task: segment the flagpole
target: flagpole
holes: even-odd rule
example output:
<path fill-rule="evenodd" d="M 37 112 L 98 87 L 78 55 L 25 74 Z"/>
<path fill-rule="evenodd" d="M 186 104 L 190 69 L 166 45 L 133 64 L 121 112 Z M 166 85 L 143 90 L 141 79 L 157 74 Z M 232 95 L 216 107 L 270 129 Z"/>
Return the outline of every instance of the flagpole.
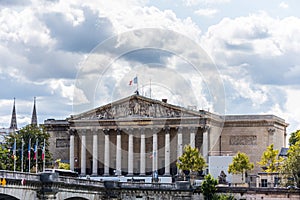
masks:
<path fill-rule="evenodd" d="M 31 138 L 29 138 L 28 149 L 28 164 L 29 168 L 28 166 L 28 171 L 30 174 L 30 158 L 31 144 Z"/>
<path fill-rule="evenodd" d="M 16 170 L 16 138 L 14 138 L 14 147 L 13 152 L 14 166 L 14 173 Z"/>
<path fill-rule="evenodd" d="M 136 74 L 137 87 L 137 93 L 139 93 L 138 90 L 138 76 Z"/>
<path fill-rule="evenodd" d="M 150 79 L 150 100 L 151 98 L 151 77 Z"/>
<path fill-rule="evenodd" d="M 44 137 L 43 148 L 42 152 L 43 166 L 43 173 L 45 170 L 45 139 Z"/>
<path fill-rule="evenodd" d="M 36 139 L 36 144 L 35 153 L 36 167 L 36 174 L 38 171 L 38 139 Z"/>
<path fill-rule="evenodd" d="M 23 164 L 24 160 L 23 162 L 24 158 L 23 160 L 24 146 L 24 140 L 22 137 L 21 151 L 21 172 L 23 172 Z"/>

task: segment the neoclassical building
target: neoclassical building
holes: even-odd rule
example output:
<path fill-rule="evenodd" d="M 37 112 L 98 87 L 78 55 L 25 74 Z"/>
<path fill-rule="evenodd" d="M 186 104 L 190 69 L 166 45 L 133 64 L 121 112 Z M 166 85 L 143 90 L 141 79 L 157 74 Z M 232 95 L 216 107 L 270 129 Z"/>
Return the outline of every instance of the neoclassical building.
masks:
<path fill-rule="evenodd" d="M 176 163 L 178 158 L 183 152 L 184 146 L 188 144 L 199 149 L 207 162 L 209 156 L 216 155 L 222 156 L 233 155 L 239 151 L 247 153 L 250 158 L 251 162 L 259 162 L 262 153 L 268 145 L 273 143 L 276 150 L 286 146 L 286 128 L 288 124 L 282 119 L 273 115 L 232 115 L 220 116 L 204 110 L 193 110 L 169 104 L 165 98 L 161 101 L 138 95 L 133 95 L 122 99 L 70 117 L 64 120 L 47 119 L 44 124 L 50 135 L 50 150 L 53 154 L 54 159 L 61 159 L 65 162 L 69 162 L 72 170 L 77 170 L 82 175 L 90 174 L 96 176 L 121 174 L 126 175 L 150 175 L 156 172 L 160 175 L 170 176 L 177 173 Z M 261 170 L 257 166 L 253 172 Z"/>

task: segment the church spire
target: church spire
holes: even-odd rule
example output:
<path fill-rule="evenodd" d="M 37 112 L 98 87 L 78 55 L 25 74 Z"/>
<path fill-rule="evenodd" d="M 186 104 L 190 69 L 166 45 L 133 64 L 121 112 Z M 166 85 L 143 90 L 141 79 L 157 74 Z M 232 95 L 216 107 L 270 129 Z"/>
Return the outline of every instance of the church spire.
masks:
<path fill-rule="evenodd" d="M 11 120 L 10 129 L 11 130 L 13 131 L 17 129 L 17 121 L 16 116 L 15 101 L 15 97 L 14 99 L 13 108 Z"/>
<path fill-rule="evenodd" d="M 37 120 L 36 105 L 36 97 L 34 97 L 34 103 L 33 110 L 32 114 L 31 125 L 33 125 L 37 126 Z"/>

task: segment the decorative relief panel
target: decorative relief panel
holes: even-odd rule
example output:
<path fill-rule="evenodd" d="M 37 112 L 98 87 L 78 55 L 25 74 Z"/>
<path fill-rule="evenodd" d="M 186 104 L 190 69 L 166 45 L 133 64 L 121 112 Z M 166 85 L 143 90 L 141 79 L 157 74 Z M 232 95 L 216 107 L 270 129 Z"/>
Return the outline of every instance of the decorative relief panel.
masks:
<path fill-rule="evenodd" d="M 179 110 L 160 105 L 161 104 L 155 103 L 147 102 L 136 99 L 133 99 L 128 102 L 121 104 L 111 104 L 111 106 L 105 108 L 101 108 L 97 110 L 94 114 L 87 116 L 82 117 L 81 119 L 114 119 L 130 117 L 138 116 L 139 117 L 174 117 L 189 116 L 189 115 L 184 113 Z"/>
<path fill-rule="evenodd" d="M 58 138 L 57 140 L 56 138 L 56 147 L 58 148 L 62 148 L 69 147 L 70 146 L 70 142 L 69 139 L 62 138 Z"/>
<path fill-rule="evenodd" d="M 243 136 L 230 136 L 230 145 L 257 145 L 257 136 L 255 135 L 247 135 Z"/>

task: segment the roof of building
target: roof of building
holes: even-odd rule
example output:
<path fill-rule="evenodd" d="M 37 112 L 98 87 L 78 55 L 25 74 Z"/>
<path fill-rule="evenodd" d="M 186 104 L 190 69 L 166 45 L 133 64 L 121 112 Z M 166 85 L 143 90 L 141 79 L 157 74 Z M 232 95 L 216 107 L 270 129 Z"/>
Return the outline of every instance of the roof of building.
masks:
<path fill-rule="evenodd" d="M 279 156 L 286 157 L 287 157 L 288 151 L 289 148 L 282 147 L 280 151 Z"/>

